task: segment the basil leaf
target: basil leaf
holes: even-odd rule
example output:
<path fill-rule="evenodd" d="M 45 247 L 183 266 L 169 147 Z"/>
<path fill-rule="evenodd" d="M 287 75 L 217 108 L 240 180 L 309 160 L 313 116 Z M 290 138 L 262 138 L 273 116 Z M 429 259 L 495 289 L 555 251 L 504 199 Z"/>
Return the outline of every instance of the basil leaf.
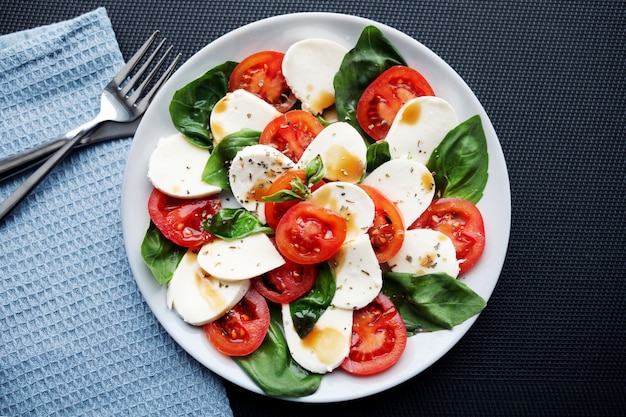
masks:
<path fill-rule="evenodd" d="M 309 187 L 314 185 L 323 179 L 325 174 L 325 170 L 324 166 L 323 161 L 319 154 L 311 160 L 307 165 L 305 169 L 305 181 L 307 186 Z"/>
<path fill-rule="evenodd" d="M 354 48 L 349 51 L 345 56 L 338 72 L 334 78 L 335 100 L 336 108 L 340 121 L 345 121 L 351 124 L 363 135 L 367 137 L 358 124 L 356 117 L 356 108 L 359 100 L 366 87 L 388 68 L 397 65 L 406 65 L 406 61 L 379 29 L 373 26 L 366 26 L 362 32 Z"/>
<path fill-rule="evenodd" d="M 318 319 L 330 304 L 335 293 L 336 285 L 334 272 L 328 262 L 323 262 L 318 265 L 318 276 L 315 284 L 309 292 L 300 298 L 290 304 L 290 310 L 294 326 L 301 339 L 305 337 L 313 328 Z"/>
<path fill-rule="evenodd" d="M 325 171 L 322 159 L 319 154 L 308 163 L 305 169 L 305 182 L 299 176 L 295 176 L 290 182 L 290 189 L 286 189 L 280 190 L 274 194 L 262 197 L 262 202 L 270 202 L 279 203 L 296 200 L 304 200 L 311 196 L 311 187 L 323 179 Z"/>
<path fill-rule="evenodd" d="M 306 199 L 310 194 L 310 190 L 307 186 L 300 178 L 296 176 L 290 182 L 291 191 L 298 195 L 299 199 L 302 200 Z"/>
<path fill-rule="evenodd" d="M 247 146 L 258 144 L 260 136 L 260 132 L 248 129 L 244 129 L 240 131 L 226 136 L 216 145 L 208 159 L 202 174 L 202 180 L 209 184 L 217 186 L 225 190 L 230 190 L 230 185 L 228 175 L 228 171 L 231 163 L 236 154 L 242 149 Z"/>
<path fill-rule="evenodd" d="M 215 214 L 207 218 L 203 224 L 203 228 L 213 235 L 225 240 L 232 240 L 242 238 L 255 233 L 273 233 L 273 229 L 264 225 L 255 215 L 243 208 L 222 208 Z"/>
<path fill-rule="evenodd" d="M 162 285 L 168 283 L 171 279 L 175 270 L 188 249 L 175 244 L 167 239 L 151 221 L 147 230 L 141 245 L 141 254 L 143 259 L 157 282 Z"/>
<path fill-rule="evenodd" d="M 211 112 L 216 104 L 228 91 L 228 84 L 230 76 L 237 62 L 228 61 L 211 69 L 200 77 L 190 82 L 175 93 L 169 107 L 170 117 L 175 127 L 191 142 L 198 146 L 210 149 L 213 145 L 213 138 L 208 125 Z"/>
<path fill-rule="evenodd" d="M 370 172 L 391 159 L 388 141 L 382 140 L 371 144 L 368 146 L 366 155 L 367 167 L 367 171 Z"/>
<path fill-rule="evenodd" d="M 305 200 L 301 195 L 297 193 L 292 190 L 283 189 L 274 194 L 267 196 L 263 196 L 262 199 L 263 202 L 268 202 L 279 203 L 296 200 Z"/>
<path fill-rule="evenodd" d="M 232 357 L 239 366 L 268 396 L 301 397 L 310 395 L 317 391 L 321 383 L 322 375 L 309 372 L 296 363 L 289 353 L 288 347 L 282 331 L 282 322 L 279 310 L 270 304 L 271 319 L 269 329 L 262 344 L 252 354 L 241 357 Z"/>
<path fill-rule="evenodd" d="M 436 185 L 438 197 L 456 197 L 464 199 L 476 204 L 482 197 L 488 178 L 488 153 L 486 139 L 480 116 L 475 115 L 451 130 L 433 152 L 430 157 L 427 166 L 433 173 Z"/>
<path fill-rule="evenodd" d="M 297 200 L 303 201 L 311 195 L 310 190 L 299 177 L 294 177 L 290 182 L 290 189 L 282 189 L 271 195 L 264 196 L 261 198 L 263 202 L 268 202 L 279 203 Z"/>
<path fill-rule="evenodd" d="M 391 298 L 402 316 L 410 335 L 422 332 L 450 329 L 459 324 L 483 310 L 486 305 L 485 300 L 463 283 L 446 273 L 440 273 L 421 275 L 407 273 L 385 272 L 382 292 Z"/>

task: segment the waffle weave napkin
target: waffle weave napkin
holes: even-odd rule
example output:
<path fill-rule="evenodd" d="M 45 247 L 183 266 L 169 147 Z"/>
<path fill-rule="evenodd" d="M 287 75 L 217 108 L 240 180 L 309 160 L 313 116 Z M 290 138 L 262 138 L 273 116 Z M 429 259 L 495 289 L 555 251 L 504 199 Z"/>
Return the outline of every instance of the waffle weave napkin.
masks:
<path fill-rule="evenodd" d="M 120 216 L 121 184 L 131 137 L 74 150 L 0 225 L 0 415 L 74 416 L 87 415 L 188 415 L 233 416 L 222 380 L 194 360 L 174 342 L 156 320 L 138 290 L 126 258 Z M 71 20 L 0 37 L 0 157 L 4 158 L 71 130 L 97 114 L 101 90 L 124 63 L 106 9 L 100 8 Z M 5 199 L 30 172 L 0 182 L 0 198 Z"/>

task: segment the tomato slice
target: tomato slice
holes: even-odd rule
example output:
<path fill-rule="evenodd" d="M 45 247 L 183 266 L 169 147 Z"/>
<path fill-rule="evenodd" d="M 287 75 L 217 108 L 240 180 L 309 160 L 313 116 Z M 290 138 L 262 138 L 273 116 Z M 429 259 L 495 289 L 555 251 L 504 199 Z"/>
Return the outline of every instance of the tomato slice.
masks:
<path fill-rule="evenodd" d="M 288 304 L 306 294 L 313 286 L 317 278 L 317 264 L 304 265 L 293 262 L 289 259 L 285 259 L 285 263 L 281 266 L 260 276 L 253 279 L 252 283 L 255 289 L 263 296 L 270 301 L 281 304 Z"/>
<path fill-rule="evenodd" d="M 329 209 L 304 202 L 300 202 L 289 209 L 280 220 L 276 228 L 276 241 L 277 247 L 284 257 L 296 263 L 308 265 L 318 263 L 329 259 L 342 245 L 346 237 L 347 227 L 345 219 L 339 214 Z"/>
<path fill-rule="evenodd" d="M 282 62 L 284 57 L 283 53 L 275 51 L 260 51 L 249 56 L 236 65 L 229 79 L 229 91 L 233 91 L 237 89 L 244 89 L 256 95 L 272 105 L 281 112 L 285 112 L 292 108 L 298 99 L 292 93 L 286 82 L 285 78 L 282 72 Z"/>
<path fill-rule="evenodd" d="M 373 224 L 368 230 L 371 244 L 377 257 L 379 263 L 385 263 L 395 255 L 400 249 L 404 240 L 404 227 L 402 217 L 396 205 L 383 194 L 375 188 L 363 184 L 358 185 L 366 192 L 373 201 L 375 205 L 375 215 Z"/>
<path fill-rule="evenodd" d="M 253 279 L 252 283 L 257 291 L 267 299 L 273 302 L 281 304 L 288 304 L 306 294 L 314 285 L 317 277 L 317 267 L 315 264 L 307 265 L 298 264 L 287 259 L 284 264 L 278 268 Z"/>
<path fill-rule="evenodd" d="M 272 146 L 283 153 L 295 162 L 299 161 L 305 149 L 320 132 L 323 128 L 323 124 L 310 113 L 302 110 L 292 110 L 271 121 L 265 128 L 261 134 L 259 143 Z"/>
<path fill-rule="evenodd" d="M 203 330 L 210 343 L 220 352 L 230 356 L 245 356 L 255 351 L 262 343 L 269 328 L 270 320 L 269 308 L 265 299 L 252 286 L 240 302 L 218 319 L 203 326 Z"/>
<path fill-rule="evenodd" d="M 195 199 L 182 199 L 169 196 L 154 188 L 148 200 L 148 210 L 150 218 L 155 225 L 167 239 L 180 246 L 187 247 L 194 247 L 211 241 L 214 236 L 202 228 L 202 224 L 207 217 L 218 212 L 222 205 L 218 197 Z"/>
<path fill-rule="evenodd" d="M 350 352 L 340 367 L 351 374 L 364 376 L 379 373 L 393 366 L 399 359 L 406 348 L 407 338 L 406 327 L 402 318 L 393 303 L 386 295 L 380 293 L 373 301 L 365 307 L 354 312 L 354 317 Z"/>
<path fill-rule="evenodd" d="M 485 246 L 485 235 L 483 218 L 478 208 L 472 202 L 458 198 L 441 198 L 433 201 L 421 216 L 411 225 L 409 229 L 422 228 L 428 228 L 437 230 L 447 235 L 453 242 L 455 246 L 457 257 L 460 263 L 460 275 L 474 266 L 481 256 Z"/>
<path fill-rule="evenodd" d="M 279 203 L 269 202 L 265 202 L 265 215 L 267 224 L 274 229 L 275 229 L 279 221 L 287 210 L 299 202 L 300 200 L 295 199 L 293 200 Z M 275 180 L 268 189 L 266 195 L 270 196 L 282 190 L 291 190 L 291 181 L 298 176 L 304 183 L 306 175 L 305 170 L 288 170 Z M 314 191 L 326 182 L 321 181 L 311 187 L 311 191 Z"/>
<path fill-rule="evenodd" d="M 421 96 L 435 96 L 434 92 L 428 82 L 418 71 L 406 66 L 393 66 L 385 71 L 370 84 L 364 91 L 357 105 L 356 114 L 359 125 L 366 133 L 376 141 L 384 139 L 397 113 L 404 103 L 413 98 Z"/>

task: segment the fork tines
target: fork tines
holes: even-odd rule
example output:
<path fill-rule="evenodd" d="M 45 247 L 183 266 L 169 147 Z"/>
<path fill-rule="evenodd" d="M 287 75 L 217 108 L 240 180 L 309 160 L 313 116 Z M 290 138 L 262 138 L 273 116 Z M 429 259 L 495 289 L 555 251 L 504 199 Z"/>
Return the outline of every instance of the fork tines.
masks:
<path fill-rule="evenodd" d="M 166 61 L 173 48 L 171 44 L 164 52 L 159 60 L 155 64 L 154 62 L 161 52 L 167 39 L 163 38 L 151 53 L 149 57 L 144 60 L 140 68 L 130 77 L 134 70 L 139 64 L 152 46 L 160 32 L 157 30 L 152 34 L 115 77 L 112 82 L 119 86 L 118 91 L 126 100 L 130 104 L 137 107 L 142 106 L 146 106 L 151 101 L 152 97 L 166 80 L 170 77 L 176 67 L 182 54 L 177 54 L 167 68 L 161 73 L 159 78 L 151 85 L 152 81 L 159 72 Z M 151 67 L 150 72 L 137 87 L 137 83 Z M 138 101 L 141 98 L 144 91 L 149 85 L 151 88 L 142 100 Z"/>

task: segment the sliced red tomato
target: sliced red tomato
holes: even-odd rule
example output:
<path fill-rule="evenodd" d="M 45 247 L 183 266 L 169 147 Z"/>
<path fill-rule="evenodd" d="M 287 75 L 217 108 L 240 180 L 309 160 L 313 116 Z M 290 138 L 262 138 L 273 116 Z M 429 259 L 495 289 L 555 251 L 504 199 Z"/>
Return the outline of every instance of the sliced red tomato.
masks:
<path fill-rule="evenodd" d="M 404 229 L 402 217 L 396 205 L 383 194 L 375 188 L 367 185 L 360 184 L 359 186 L 366 192 L 373 201 L 375 205 L 375 215 L 373 224 L 368 230 L 371 244 L 377 257 L 379 263 L 385 263 L 395 255 L 400 249 L 404 240 Z"/>
<path fill-rule="evenodd" d="M 298 264 L 287 259 L 284 264 L 278 268 L 253 279 L 252 282 L 256 290 L 267 299 L 273 302 L 281 304 L 288 304 L 306 294 L 314 285 L 317 277 L 317 267 L 315 264 L 307 265 Z"/>
<path fill-rule="evenodd" d="M 340 367 L 351 374 L 366 376 L 379 373 L 393 366 L 399 359 L 406 348 L 407 338 L 406 327 L 402 318 L 391 300 L 385 294 L 380 293 L 373 301 L 365 307 L 354 312 L 350 352 Z"/>
<path fill-rule="evenodd" d="M 265 215 L 267 224 L 274 229 L 275 229 L 279 221 L 287 210 L 299 202 L 301 200 L 296 199 L 279 203 L 269 202 L 265 202 Z M 305 170 L 289 170 L 276 179 L 268 189 L 266 195 L 270 196 L 282 190 L 291 190 L 291 183 L 294 178 L 299 177 L 304 183 L 305 179 Z M 311 191 L 315 190 L 325 183 L 321 181 L 311 187 Z"/>
<path fill-rule="evenodd" d="M 428 82 L 418 71 L 406 66 L 395 66 L 386 70 L 365 89 L 357 105 L 356 114 L 359 125 L 366 133 L 376 141 L 384 139 L 399 109 L 410 99 L 422 96 L 435 96 L 434 92 Z"/>
<path fill-rule="evenodd" d="M 218 212 L 221 207 L 221 201 L 216 197 L 193 199 L 182 199 L 169 196 L 154 188 L 148 200 L 148 210 L 151 220 L 164 236 L 169 240 L 180 246 L 187 247 L 194 247 L 208 242 L 213 239 L 213 235 L 203 229 L 202 224 L 206 218 Z"/>
<path fill-rule="evenodd" d="M 458 198 L 441 198 L 433 201 L 421 216 L 411 225 L 409 229 L 422 228 L 435 229 L 447 235 L 453 242 L 455 246 L 457 257 L 460 263 L 460 274 L 464 273 L 476 264 L 483 252 L 485 245 L 485 235 L 483 218 L 478 208 L 472 203 L 466 200 Z"/>
<path fill-rule="evenodd" d="M 347 227 L 345 219 L 335 211 L 304 202 L 300 202 L 289 209 L 280 220 L 276 228 L 276 241 L 277 247 L 284 257 L 296 263 L 308 265 L 318 263 L 329 259 L 342 245 L 346 237 Z"/>
<path fill-rule="evenodd" d="M 286 258 L 285 263 L 279 267 L 262 275 L 253 279 L 252 283 L 257 291 L 267 299 L 273 302 L 281 304 L 288 304 L 306 294 L 314 285 L 317 277 L 317 265 L 313 264 L 307 265 L 298 264 Z"/>
<path fill-rule="evenodd" d="M 253 54 L 244 59 L 236 66 L 231 74 L 229 81 L 229 91 L 233 91 L 237 89 L 244 89 L 256 95 L 272 105 L 281 112 L 285 112 L 291 109 L 297 100 L 288 86 L 282 71 L 282 62 L 284 57 L 283 53 L 275 51 L 262 51 Z"/>
<path fill-rule="evenodd" d="M 269 306 L 264 298 L 252 286 L 240 302 L 218 319 L 203 326 L 203 330 L 210 343 L 220 352 L 230 356 L 245 356 L 255 351 L 262 343 L 269 328 L 270 320 Z"/>
<path fill-rule="evenodd" d="M 283 153 L 296 163 L 299 160 L 305 149 L 320 132 L 323 128 L 323 124 L 310 113 L 302 110 L 292 110 L 271 121 L 265 128 L 261 134 L 259 143 L 272 146 Z"/>

